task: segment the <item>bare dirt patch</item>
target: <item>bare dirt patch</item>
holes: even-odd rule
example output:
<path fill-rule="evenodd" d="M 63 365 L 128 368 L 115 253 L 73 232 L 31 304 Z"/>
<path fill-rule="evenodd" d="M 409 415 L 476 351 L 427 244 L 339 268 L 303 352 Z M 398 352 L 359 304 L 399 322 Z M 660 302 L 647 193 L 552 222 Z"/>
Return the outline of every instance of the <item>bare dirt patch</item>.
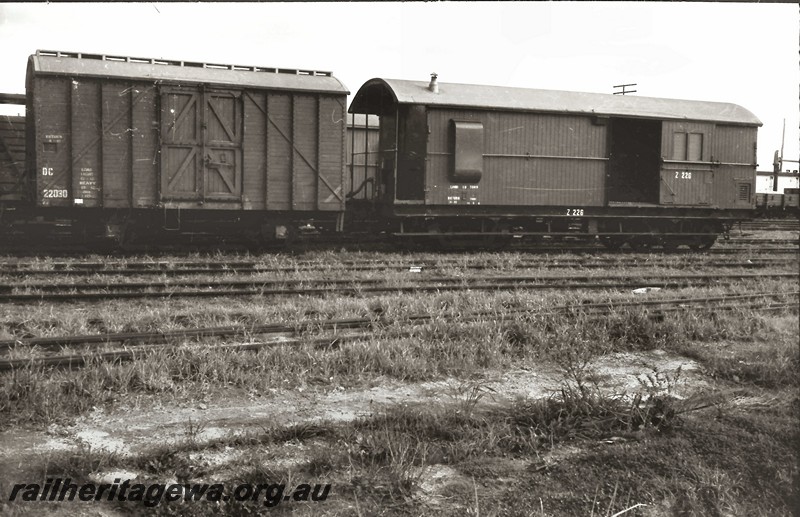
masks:
<path fill-rule="evenodd" d="M 13 460 L 85 446 L 95 451 L 104 451 L 124 455 L 142 453 L 155 446 L 184 443 L 188 440 L 203 443 L 259 431 L 266 426 L 287 425 L 311 422 L 345 422 L 379 413 L 389 406 L 398 404 L 441 403 L 462 403 L 480 391 L 487 402 L 499 402 L 519 397 L 530 398 L 546 397 L 558 389 L 564 377 L 556 369 L 544 365 L 538 370 L 490 371 L 475 379 L 469 380 L 450 378 L 439 381 L 411 384 L 385 379 L 370 389 L 353 390 L 340 387 L 289 391 L 277 390 L 258 399 L 250 400 L 224 395 L 213 401 L 193 403 L 175 403 L 147 409 L 126 408 L 109 411 L 97 408 L 88 415 L 79 418 L 71 425 L 51 425 L 47 432 L 33 431 L 29 432 L 9 431 L 0 434 L 0 448 L 5 465 L 13 469 Z M 679 368 L 682 373 L 677 391 L 687 393 L 705 385 L 695 362 L 665 353 L 655 352 L 617 354 L 603 358 L 594 365 L 599 375 L 597 381 L 602 387 L 615 391 L 640 389 L 649 374 L 675 375 Z M 207 460 L 216 464 L 235 459 L 235 454 L 226 454 Z"/>

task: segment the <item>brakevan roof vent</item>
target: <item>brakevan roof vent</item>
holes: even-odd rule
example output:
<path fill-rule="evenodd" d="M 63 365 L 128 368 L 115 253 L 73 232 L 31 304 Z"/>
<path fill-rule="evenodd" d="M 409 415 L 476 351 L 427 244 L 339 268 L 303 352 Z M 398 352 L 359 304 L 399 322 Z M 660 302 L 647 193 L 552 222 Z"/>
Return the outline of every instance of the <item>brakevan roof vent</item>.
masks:
<path fill-rule="evenodd" d="M 431 80 L 429 85 L 428 88 L 431 92 L 438 94 L 439 90 L 438 81 L 437 83 L 438 74 L 436 73 L 432 73 L 431 76 Z"/>

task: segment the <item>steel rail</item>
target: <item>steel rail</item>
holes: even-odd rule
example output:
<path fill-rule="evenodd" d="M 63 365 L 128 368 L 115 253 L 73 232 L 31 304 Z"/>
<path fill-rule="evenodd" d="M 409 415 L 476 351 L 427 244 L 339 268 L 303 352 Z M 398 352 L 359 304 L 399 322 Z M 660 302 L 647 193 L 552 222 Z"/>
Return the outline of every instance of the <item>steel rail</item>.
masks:
<path fill-rule="evenodd" d="M 714 284 L 723 285 L 720 280 L 736 280 L 797 279 L 797 273 L 778 273 L 766 274 L 740 273 L 739 274 L 713 275 L 696 274 L 692 275 L 625 276 L 571 276 L 567 277 L 535 276 L 443 277 L 420 278 L 416 284 L 388 285 L 376 285 L 385 283 L 385 279 L 364 279 L 264 281 L 198 282 L 180 284 L 176 282 L 113 284 L 98 285 L 94 284 L 53 284 L 42 286 L 44 292 L 34 293 L 10 293 L 0 294 L 0 302 L 43 300 L 51 301 L 179 297 L 209 297 L 255 295 L 262 296 L 293 295 L 316 295 L 334 292 L 338 294 L 356 294 L 386 292 L 415 292 L 475 290 L 549 289 L 553 288 L 574 289 L 597 289 L 643 287 L 643 285 L 666 288 L 676 288 Z M 201 290 L 125 291 L 115 289 L 146 288 L 157 288 L 206 287 Z M 50 288 L 74 290 L 92 288 L 109 289 L 101 292 L 50 292 Z M 326 287 L 264 288 L 269 285 L 296 285 L 313 284 Z M 245 285 L 252 289 L 232 289 Z M 626 280 L 618 283 L 607 283 L 607 281 Z M 31 289 L 35 286 L 20 286 Z M 474 282 L 490 282 L 481 284 Z"/>
<path fill-rule="evenodd" d="M 98 361 L 125 361 L 132 360 L 154 350 L 163 350 L 175 345 L 161 344 L 159 345 L 144 345 L 136 348 L 119 351 L 100 352 L 44 357 L 0 360 L 0 371 L 14 370 L 23 367 L 80 367 Z M 299 337 L 256 343 L 226 344 L 211 345 L 207 349 L 216 350 L 259 350 L 266 347 L 308 345 L 316 346 L 321 345 L 330 346 L 340 341 L 369 338 L 375 334 L 367 333 L 339 334 L 311 338 L 307 337 Z M 765 306 L 752 303 L 736 305 L 694 306 L 683 306 L 662 308 L 646 315 L 652 318 L 658 318 L 665 312 L 693 309 L 726 310 L 745 309 L 758 310 L 782 310 L 800 307 L 800 302 L 784 302 Z M 748 298 L 784 296 L 782 293 L 727 297 L 727 300 Z M 457 315 L 460 321 L 475 322 L 484 314 L 475 313 L 471 315 Z M 408 321 L 418 324 L 431 320 L 437 316 L 431 315 L 411 317 Z M 608 307 L 606 311 L 587 312 L 588 316 L 602 317 L 608 314 L 613 307 Z M 369 328 L 375 320 L 362 319 L 363 326 L 349 328 Z M 409 332 L 392 333 L 392 337 L 401 337 Z M 692 300 L 706 302 L 715 298 L 708 297 Z M 507 320 L 512 314 L 500 315 L 500 320 Z M 552 309 L 543 314 L 553 314 Z M 678 300 L 684 303 L 691 300 Z M 668 303 L 665 299 L 661 304 Z M 569 307 L 582 309 L 583 307 Z"/>
<path fill-rule="evenodd" d="M 89 354 L 76 354 L 33 358 L 0 360 L 0 371 L 14 370 L 23 367 L 53 366 L 62 367 L 81 367 L 96 361 L 129 361 L 145 355 L 149 352 L 171 348 L 170 345 L 159 344 L 161 345 L 148 345 L 137 348 L 118 351 L 96 352 Z M 308 339 L 297 338 L 258 343 L 225 344 L 213 345 L 207 348 L 215 350 L 231 349 L 240 350 L 258 350 L 269 346 L 309 344 L 314 345 L 325 344 L 330 346 L 334 342 L 357 337 L 370 337 L 369 333 L 348 335 L 335 335 L 331 337 L 324 337 Z"/>
<path fill-rule="evenodd" d="M 8 292 L 18 289 L 48 291 L 89 289 L 110 290 L 143 289 L 162 288 L 166 289 L 187 287 L 204 288 L 253 286 L 282 286 L 303 284 L 318 285 L 373 285 L 387 282 L 386 278 L 352 278 L 338 279 L 316 278 L 305 278 L 301 279 L 251 279 L 229 280 L 194 280 L 165 282 L 74 283 L 22 284 L 5 284 L 0 286 L 0 291 Z M 655 280 L 718 279 L 747 278 L 784 278 L 797 277 L 795 273 L 728 273 L 724 274 L 706 273 L 671 275 L 585 275 L 580 276 L 518 275 L 499 275 L 462 277 L 458 276 L 423 277 L 418 280 L 430 283 L 478 282 L 497 282 L 501 281 L 514 282 L 549 281 L 569 280 L 574 281 L 621 280 L 635 280 L 645 282 Z"/>
<path fill-rule="evenodd" d="M 206 327 L 168 331 L 155 331 L 96 334 L 13 339 L 0 341 L 0 351 L 6 351 L 21 346 L 42 348 L 48 350 L 64 347 L 124 343 L 128 345 L 144 345 L 156 343 L 164 343 L 180 339 L 275 334 L 291 333 L 311 328 L 319 330 L 361 328 L 366 325 L 375 324 L 385 325 L 391 323 L 380 317 L 369 318 L 346 318 L 322 320 L 303 320 L 293 324 L 279 323 L 269 323 L 244 326 L 240 325 L 216 327 Z M 602 310 L 635 307 L 645 307 L 667 305 L 680 306 L 684 304 L 719 303 L 800 296 L 800 291 L 780 293 L 771 292 L 753 293 L 742 295 L 734 294 L 705 297 L 675 298 L 648 300 L 593 302 L 582 302 L 551 307 L 543 311 L 538 309 L 534 314 L 551 314 L 573 311 Z M 507 314 L 534 313 L 532 309 L 524 307 L 487 311 L 473 311 L 459 316 L 474 317 L 495 316 Z M 414 314 L 404 317 L 403 321 L 421 322 L 430 320 L 438 316 L 425 314 Z"/>
<path fill-rule="evenodd" d="M 542 268 L 553 269 L 578 268 L 604 268 L 612 265 L 616 267 L 654 267 L 735 268 L 753 269 L 768 266 L 793 265 L 799 261 L 797 257 L 790 258 L 750 258 L 746 262 L 700 261 L 684 261 L 676 262 L 666 259 L 662 261 L 652 260 L 645 261 L 633 259 L 624 260 L 600 259 L 590 262 L 559 260 L 547 261 L 527 259 L 506 263 L 466 263 L 452 260 L 426 261 L 411 261 L 403 264 L 391 263 L 369 263 L 358 265 L 326 265 L 327 271 L 401 271 L 416 267 L 432 270 L 451 268 L 469 270 Z M 31 276 L 127 276 L 183 276 L 209 274 L 222 274 L 251 275 L 267 273 L 301 273 L 319 270 L 320 264 L 304 266 L 257 267 L 255 261 L 252 266 L 223 268 L 213 264 L 206 268 L 110 269 L 26 269 L 4 270 L 0 267 L 0 276 L 18 277 Z"/>

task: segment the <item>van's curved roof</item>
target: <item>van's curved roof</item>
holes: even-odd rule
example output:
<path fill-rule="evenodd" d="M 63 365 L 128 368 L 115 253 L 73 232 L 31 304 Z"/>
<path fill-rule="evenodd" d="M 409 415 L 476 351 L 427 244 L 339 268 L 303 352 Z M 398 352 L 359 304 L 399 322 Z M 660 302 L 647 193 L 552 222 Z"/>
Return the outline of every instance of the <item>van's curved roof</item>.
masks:
<path fill-rule="evenodd" d="M 349 109 L 351 113 L 380 114 L 380 103 L 388 101 L 400 104 L 416 104 L 429 106 L 592 115 L 613 116 L 667 120 L 689 120 L 753 126 L 762 126 L 761 121 L 752 113 L 739 105 L 727 103 L 591 93 L 449 83 L 438 83 L 438 93 L 430 91 L 429 82 L 375 78 L 366 82 L 356 94 Z"/>

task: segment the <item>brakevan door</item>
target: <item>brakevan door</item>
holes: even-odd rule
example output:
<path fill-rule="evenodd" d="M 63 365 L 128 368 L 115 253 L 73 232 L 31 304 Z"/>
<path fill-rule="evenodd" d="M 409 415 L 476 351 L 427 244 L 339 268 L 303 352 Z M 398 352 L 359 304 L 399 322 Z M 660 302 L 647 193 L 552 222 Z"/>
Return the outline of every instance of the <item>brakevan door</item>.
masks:
<path fill-rule="evenodd" d="M 242 131 L 242 109 L 238 93 L 194 89 L 176 88 L 162 90 L 161 103 L 161 199 L 169 201 L 233 201 L 240 202 L 242 193 L 242 166 L 241 153 Z"/>
<path fill-rule="evenodd" d="M 714 175 L 710 144 L 713 140 L 714 124 L 679 121 L 668 121 L 663 123 L 662 136 L 662 156 L 660 199 L 660 204 L 675 205 L 710 205 Z"/>
<path fill-rule="evenodd" d="M 713 171 L 707 167 L 687 164 L 683 166 L 665 166 L 661 172 L 661 180 L 662 186 L 660 200 L 660 204 L 689 205 L 710 205 L 713 180 Z"/>

